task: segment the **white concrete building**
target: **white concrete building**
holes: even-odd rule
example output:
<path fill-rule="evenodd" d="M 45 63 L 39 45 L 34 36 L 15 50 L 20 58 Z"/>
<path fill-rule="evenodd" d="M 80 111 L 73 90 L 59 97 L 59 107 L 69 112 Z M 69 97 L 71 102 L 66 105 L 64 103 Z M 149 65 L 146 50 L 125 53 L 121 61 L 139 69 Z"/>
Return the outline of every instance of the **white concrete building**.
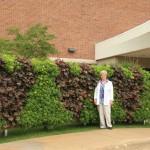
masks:
<path fill-rule="evenodd" d="M 96 44 L 95 47 L 95 59 L 98 63 L 99 64 L 116 64 L 121 63 L 121 62 L 126 60 L 130 60 L 140 65 L 145 68 L 150 68 L 150 21 L 148 21 L 128 31 L 114 37 L 101 42 Z"/>

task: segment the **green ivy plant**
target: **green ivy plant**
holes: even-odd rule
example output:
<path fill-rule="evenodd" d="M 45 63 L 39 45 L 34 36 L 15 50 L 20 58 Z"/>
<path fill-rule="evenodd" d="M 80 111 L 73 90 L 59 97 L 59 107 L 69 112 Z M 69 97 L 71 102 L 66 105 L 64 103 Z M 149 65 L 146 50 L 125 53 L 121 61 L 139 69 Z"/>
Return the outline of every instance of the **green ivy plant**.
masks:
<path fill-rule="evenodd" d="M 14 56 L 10 56 L 10 55 L 3 54 L 2 57 L 5 63 L 4 65 L 5 65 L 6 70 L 10 73 L 11 73 L 15 70 L 17 70 L 21 69 L 22 65 L 22 64 L 18 62 Z"/>
<path fill-rule="evenodd" d="M 80 116 L 79 120 L 80 120 L 81 123 L 85 124 L 94 123 L 98 123 L 99 119 L 98 110 L 97 111 L 97 106 L 94 104 L 92 99 L 88 99 L 84 102 L 83 106 Z"/>
<path fill-rule="evenodd" d="M 112 108 L 111 114 L 112 113 L 111 117 L 112 121 L 119 122 L 123 122 L 124 121 L 126 116 L 126 112 L 121 106 L 120 100 L 115 99 L 111 108 Z"/>
<path fill-rule="evenodd" d="M 150 119 L 150 97 L 149 95 L 149 99 L 141 99 L 139 100 L 140 106 L 134 113 L 133 116 L 134 121 L 137 122 L 144 122 L 142 121 Z"/>
<path fill-rule="evenodd" d="M 55 125 L 64 124 L 70 122 L 72 119 L 72 113 L 64 109 L 63 106 L 60 101 L 60 93 L 55 83 L 55 78 L 51 78 L 51 76 L 45 75 L 40 75 L 38 78 L 36 83 L 32 88 L 29 94 L 29 97 L 28 102 L 24 109 L 20 114 L 21 118 L 19 122 L 19 123 L 27 128 L 29 128 L 37 126 L 43 126 L 46 128 L 50 127 L 48 126 L 54 127 Z"/>
<path fill-rule="evenodd" d="M 100 73 L 102 70 L 106 70 L 108 74 L 108 78 L 112 76 L 113 76 L 114 70 L 108 65 L 103 66 L 99 65 L 92 65 L 91 67 L 94 71 L 94 73 L 95 77 L 99 78 L 100 77 Z"/>
<path fill-rule="evenodd" d="M 123 73 L 123 74 L 125 77 L 126 78 L 134 79 L 134 77 L 133 72 L 129 70 L 129 69 L 122 66 L 120 68 L 122 69 Z"/>
<path fill-rule="evenodd" d="M 39 59 L 34 58 L 31 60 L 32 62 L 35 73 L 39 75 L 40 74 L 50 74 L 52 78 L 53 77 L 57 77 L 59 75 L 60 71 L 59 67 L 53 62 L 48 59 L 43 60 L 39 60 Z"/>
<path fill-rule="evenodd" d="M 82 70 L 81 69 L 80 65 L 78 63 L 74 63 L 70 62 L 69 65 L 70 69 L 70 73 L 75 76 L 76 76 L 80 75 Z"/>
<path fill-rule="evenodd" d="M 150 72 L 147 71 L 140 68 L 139 71 L 142 75 L 143 77 L 144 88 L 142 89 L 146 92 L 149 92 L 150 90 Z M 147 94 L 146 93 L 146 95 L 147 95 Z M 149 94 L 148 93 L 148 95 L 149 95 Z"/>

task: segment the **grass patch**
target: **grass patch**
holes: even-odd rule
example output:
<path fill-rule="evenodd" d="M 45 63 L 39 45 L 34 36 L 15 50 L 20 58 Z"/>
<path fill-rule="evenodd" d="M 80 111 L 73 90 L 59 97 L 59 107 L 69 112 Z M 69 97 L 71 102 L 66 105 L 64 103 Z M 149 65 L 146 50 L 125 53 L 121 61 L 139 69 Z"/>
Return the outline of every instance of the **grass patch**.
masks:
<path fill-rule="evenodd" d="M 2 143 L 14 141 L 26 139 L 40 137 L 54 135 L 65 134 L 69 133 L 82 132 L 87 131 L 94 130 L 98 129 L 98 126 L 92 126 L 90 125 L 86 127 L 82 125 L 63 125 L 65 126 L 61 126 L 55 127 L 55 129 L 44 130 L 43 127 L 38 127 L 30 129 L 26 130 L 28 129 L 22 128 L 17 128 L 9 129 L 8 131 L 8 135 L 7 137 L 3 137 L 1 133 L 0 137 L 0 143 Z"/>
<path fill-rule="evenodd" d="M 17 128 L 9 129 L 8 132 L 8 137 L 3 137 L 1 133 L 0 138 L 0 143 L 4 143 L 14 141 L 26 139 L 33 138 L 41 137 L 46 136 L 56 135 L 63 134 L 71 133 L 82 132 L 94 130 L 100 129 L 98 125 L 89 125 L 85 127 L 85 126 L 77 124 L 74 125 L 68 125 L 58 126 L 54 128 L 56 129 L 43 130 L 43 128 L 42 127 L 38 127 L 30 129 L 21 128 Z M 134 124 L 127 125 L 123 124 L 116 124 L 118 125 L 114 125 L 113 128 L 150 128 L 150 125 Z"/>

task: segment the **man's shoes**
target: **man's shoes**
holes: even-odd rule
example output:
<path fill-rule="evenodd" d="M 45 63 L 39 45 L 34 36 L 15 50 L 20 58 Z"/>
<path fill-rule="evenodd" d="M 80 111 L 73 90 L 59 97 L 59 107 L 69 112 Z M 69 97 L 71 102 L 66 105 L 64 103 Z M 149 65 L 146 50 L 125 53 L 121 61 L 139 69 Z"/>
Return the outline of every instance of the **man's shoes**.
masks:
<path fill-rule="evenodd" d="M 112 127 L 108 127 L 109 130 L 112 130 Z"/>

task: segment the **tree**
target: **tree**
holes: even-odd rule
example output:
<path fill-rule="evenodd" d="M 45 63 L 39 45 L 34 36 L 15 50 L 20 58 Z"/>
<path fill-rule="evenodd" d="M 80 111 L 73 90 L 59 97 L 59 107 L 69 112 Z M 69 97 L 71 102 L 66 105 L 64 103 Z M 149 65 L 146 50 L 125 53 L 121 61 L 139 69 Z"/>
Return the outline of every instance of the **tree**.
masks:
<path fill-rule="evenodd" d="M 0 52 L 5 53 L 10 53 L 14 54 L 18 56 L 22 56 L 26 58 L 34 58 L 32 57 L 41 58 L 46 58 L 48 54 L 52 54 L 57 53 L 57 51 L 54 46 L 54 45 L 49 42 L 56 37 L 55 36 L 55 35 L 47 33 L 48 27 L 49 26 L 41 26 L 40 24 L 36 24 L 28 29 L 23 33 L 21 33 L 19 28 L 13 27 L 10 28 L 6 31 L 8 31 L 8 35 L 11 35 L 10 39 L 3 39 L 5 38 L 0 39 Z"/>

